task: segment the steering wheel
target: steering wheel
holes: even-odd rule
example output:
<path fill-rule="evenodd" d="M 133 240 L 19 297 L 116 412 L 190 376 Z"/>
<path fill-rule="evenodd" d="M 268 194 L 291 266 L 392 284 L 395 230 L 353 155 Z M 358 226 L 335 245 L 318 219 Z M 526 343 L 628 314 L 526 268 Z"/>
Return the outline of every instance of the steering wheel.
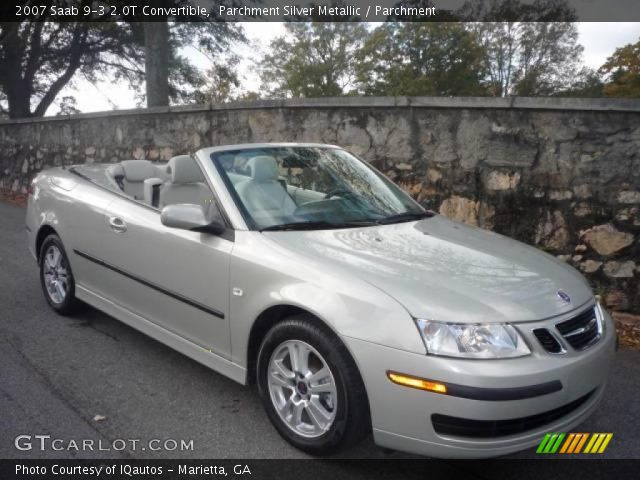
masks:
<path fill-rule="evenodd" d="M 359 196 L 355 193 L 349 190 L 341 188 L 337 188 L 330 191 L 324 196 L 324 200 L 327 200 L 337 195 L 348 196 L 358 198 Z"/>

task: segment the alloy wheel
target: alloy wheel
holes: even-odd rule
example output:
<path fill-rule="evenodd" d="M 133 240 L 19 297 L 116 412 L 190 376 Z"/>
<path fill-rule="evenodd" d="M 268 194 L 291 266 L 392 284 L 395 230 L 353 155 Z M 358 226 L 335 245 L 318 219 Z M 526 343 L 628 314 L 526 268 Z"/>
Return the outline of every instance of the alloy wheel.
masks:
<path fill-rule="evenodd" d="M 305 342 L 297 340 L 288 340 L 279 345 L 273 352 L 268 367 L 267 378 L 269 394 L 276 411 L 282 421 L 297 434 L 307 438 L 316 438 L 327 432 L 334 422 L 337 409 L 337 391 L 334 377 L 325 360 L 315 348 Z"/>
<path fill-rule="evenodd" d="M 56 245 L 50 245 L 46 250 L 44 258 L 43 278 L 47 293 L 52 301 L 57 304 L 61 304 L 66 298 L 69 286 L 69 282 L 67 266 L 64 256 L 60 250 Z"/>

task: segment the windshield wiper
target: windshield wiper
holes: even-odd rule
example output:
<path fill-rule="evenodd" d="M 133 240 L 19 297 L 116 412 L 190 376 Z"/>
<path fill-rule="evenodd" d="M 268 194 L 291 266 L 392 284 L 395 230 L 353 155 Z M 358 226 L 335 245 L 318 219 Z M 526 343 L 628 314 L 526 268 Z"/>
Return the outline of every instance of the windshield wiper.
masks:
<path fill-rule="evenodd" d="M 330 222 L 322 221 L 303 221 L 301 222 L 294 222 L 275 225 L 270 226 L 259 229 L 260 232 L 269 231 L 303 230 L 327 229 L 348 228 L 352 228 L 375 225 L 377 222 L 371 221 Z"/>
<path fill-rule="evenodd" d="M 376 223 L 383 225 L 410 221 L 433 217 L 436 213 L 426 210 L 428 211 L 416 212 L 407 212 L 396 214 L 377 220 Z"/>

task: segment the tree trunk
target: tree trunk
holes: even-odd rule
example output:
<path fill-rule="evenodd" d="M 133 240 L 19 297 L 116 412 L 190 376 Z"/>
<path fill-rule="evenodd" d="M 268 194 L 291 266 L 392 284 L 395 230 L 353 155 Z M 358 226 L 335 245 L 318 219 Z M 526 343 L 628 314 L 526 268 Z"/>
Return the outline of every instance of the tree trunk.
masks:
<path fill-rule="evenodd" d="M 145 22 L 144 27 L 145 51 L 145 68 L 147 107 L 166 106 L 169 104 L 168 70 L 169 50 L 169 33 L 168 24 L 165 20 L 161 22 Z"/>
<path fill-rule="evenodd" d="M 20 24 L 16 23 L 14 25 L 3 23 L 2 26 L 4 53 L 1 66 L 2 70 L 0 73 L 2 86 L 7 99 L 9 118 L 23 118 L 31 116 L 30 98 L 31 98 L 30 84 L 25 81 L 21 74 L 21 60 L 24 53 L 24 47 L 18 35 Z"/>
<path fill-rule="evenodd" d="M 32 116 L 30 102 L 30 96 L 27 90 L 20 84 L 12 84 L 7 90 L 8 113 L 10 118 L 26 118 Z"/>

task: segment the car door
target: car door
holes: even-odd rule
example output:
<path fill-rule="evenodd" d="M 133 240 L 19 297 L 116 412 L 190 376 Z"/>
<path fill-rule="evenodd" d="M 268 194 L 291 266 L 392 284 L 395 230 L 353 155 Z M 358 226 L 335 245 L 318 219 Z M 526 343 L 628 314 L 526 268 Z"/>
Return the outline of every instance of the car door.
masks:
<path fill-rule="evenodd" d="M 111 300 L 152 322 L 206 349 L 226 358 L 230 357 L 229 318 L 229 265 L 233 241 L 215 235 L 166 227 L 160 223 L 160 211 L 133 200 L 122 198 L 116 200 L 106 208 L 104 220 L 108 231 L 101 246 L 101 259 L 109 273 L 108 285 L 104 286 Z"/>
<path fill-rule="evenodd" d="M 64 228 L 58 230 L 62 239 L 73 270 L 73 274 L 78 287 L 87 289 L 96 294 L 105 295 L 104 284 L 105 269 L 95 262 L 87 261 L 87 258 L 99 257 L 101 253 L 101 247 L 108 232 L 104 220 L 105 210 L 114 199 L 115 195 L 106 189 L 98 187 L 88 182 L 79 181 L 70 191 L 69 195 L 73 197 L 73 201 L 66 200 L 64 206 Z M 64 188 L 64 185 L 52 184 L 51 189 Z"/>

